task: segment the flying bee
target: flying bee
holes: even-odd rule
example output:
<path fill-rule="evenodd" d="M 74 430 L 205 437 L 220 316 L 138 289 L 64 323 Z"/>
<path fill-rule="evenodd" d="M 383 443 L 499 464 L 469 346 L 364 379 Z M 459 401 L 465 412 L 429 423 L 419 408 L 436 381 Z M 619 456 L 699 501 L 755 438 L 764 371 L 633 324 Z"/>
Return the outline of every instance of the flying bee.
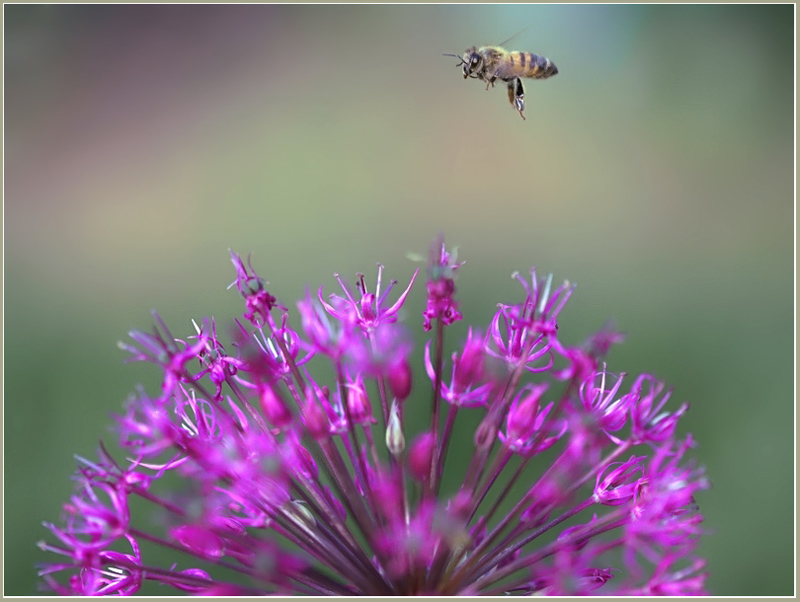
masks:
<path fill-rule="evenodd" d="M 495 81 L 499 79 L 507 84 L 509 102 L 519 113 L 522 118 L 526 119 L 523 113 L 525 108 L 522 78 L 545 79 L 557 74 L 558 70 L 555 64 L 547 58 L 533 53 L 518 51 L 508 51 L 499 46 L 489 46 L 467 48 L 462 57 L 451 53 L 444 56 L 453 56 L 460 59 L 458 66 L 463 66 L 463 72 L 464 78 L 474 78 L 486 82 L 486 90 L 494 86 Z"/>

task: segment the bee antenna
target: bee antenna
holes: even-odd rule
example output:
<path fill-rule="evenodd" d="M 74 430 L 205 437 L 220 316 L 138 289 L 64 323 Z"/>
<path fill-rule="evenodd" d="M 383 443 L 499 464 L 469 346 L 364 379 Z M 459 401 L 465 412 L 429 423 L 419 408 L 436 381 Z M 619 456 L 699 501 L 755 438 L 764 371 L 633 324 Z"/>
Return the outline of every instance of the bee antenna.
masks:
<path fill-rule="evenodd" d="M 466 61 L 464 61 L 462 56 L 456 54 L 446 53 L 441 54 L 444 56 L 451 56 L 456 58 L 460 60 L 460 61 L 459 65 L 464 63 Z"/>

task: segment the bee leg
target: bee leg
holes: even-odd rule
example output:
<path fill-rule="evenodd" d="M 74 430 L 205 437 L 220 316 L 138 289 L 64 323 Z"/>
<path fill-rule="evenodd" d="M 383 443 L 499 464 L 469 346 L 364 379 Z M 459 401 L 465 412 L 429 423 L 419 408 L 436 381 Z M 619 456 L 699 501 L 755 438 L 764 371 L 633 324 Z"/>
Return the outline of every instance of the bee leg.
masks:
<path fill-rule="evenodd" d="M 494 85 L 494 84 L 498 76 L 498 74 L 496 71 L 491 77 L 486 80 L 487 82 L 486 90 L 488 91 L 490 84 L 493 89 Z"/>
<path fill-rule="evenodd" d="M 524 90 L 522 82 L 520 78 L 515 78 L 508 83 L 508 96 L 510 104 L 518 111 L 523 120 L 526 119 L 523 113 L 525 108 L 524 97 Z"/>

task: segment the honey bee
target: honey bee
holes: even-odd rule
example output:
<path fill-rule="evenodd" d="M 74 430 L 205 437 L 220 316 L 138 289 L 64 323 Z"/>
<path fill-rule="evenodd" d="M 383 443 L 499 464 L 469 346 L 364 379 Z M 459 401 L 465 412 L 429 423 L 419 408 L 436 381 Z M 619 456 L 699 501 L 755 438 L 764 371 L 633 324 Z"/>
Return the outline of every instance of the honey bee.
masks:
<path fill-rule="evenodd" d="M 509 102 L 519 113 L 522 118 L 526 119 L 523 113 L 525 108 L 522 78 L 545 79 L 557 74 L 558 70 L 555 64 L 547 58 L 533 53 L 518 51 L 506 51 L 501 46 L 472 47 L 467 49 L 462 56 L 454 54 L 445 54 L 445 56 L 453 56 L 460 59 L 458 66 L 463 66 L 463 72 L 464 78 L 474 78 L 486 82 L 486 90 L 494 86 L 495 81 L 499 79 L 507 84 Z"/>

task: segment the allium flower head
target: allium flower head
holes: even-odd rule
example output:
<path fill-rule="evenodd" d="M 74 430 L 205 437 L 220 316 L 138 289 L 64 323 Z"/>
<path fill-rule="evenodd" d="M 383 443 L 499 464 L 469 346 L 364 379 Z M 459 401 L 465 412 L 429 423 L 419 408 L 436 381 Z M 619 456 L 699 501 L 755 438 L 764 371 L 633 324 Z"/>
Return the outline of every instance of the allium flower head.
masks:
<path fill-rule="evenodd" d="M 207 319 L 184 339 L 176 338 L 156 314 L 153 333 L 132 332 L 133 344 L 122 344 L 132 360 L 152 362 L 163 371 L 162 386 L 153 396 L 140 391 L 115 419 L 121 453 L 114 454 L 101 443 L 98 460 L 79 459 L 75 495 L 65 504 L 60 524 L 45 523 L 53 537 L 39 547 L 60 557 L 40 567 L 44 586 L 59 594 L 134 594 L 148 581 L 194 595 L 259 595 L 704 594 L 704 561 L 693 554 L 703 530 L 695 493 L 709 486 L 702 469 L 686 458 L 695 442 L 676 437 L 676 424 L 689 406 L 670 407 L 671 390 L 649 373 L 632 378 L 608 371 L 601 358 L 621 337 L 608 326 L 575 347 L 558 339 L 558 316 L 575 287 L 531 272 L 527 278 L 515 275 L 521 286 L 521 302 L 502 302 L 488 324 L 469 328 L 466 341 L 449 341 L 447 326 L 462 318 L 454 278 L 463 265 L 440 238 L 430 252 L 422 326 L 432 337 L 422 347 L 426 375 L 412 373 L 414 341 L 398 317 L 418 275 L 396 296 L 394 284 L 382 289 L 383 267 L 374 287 L 360 274 L 354 291 L 338 278 L 343 294 L 306 293 L 295 316 L 267 290 L 265 281 L 235 253 L 231 255 L 245 309 L 242 321 L 231 321 L 232 341 L 222 342 L 215 320 Z M 173 560 L 162 567 L 153 562 L 155 548 L 167 549 Z M 460 415 L 474 416 L 472 432 L 465 435 Z"/>

